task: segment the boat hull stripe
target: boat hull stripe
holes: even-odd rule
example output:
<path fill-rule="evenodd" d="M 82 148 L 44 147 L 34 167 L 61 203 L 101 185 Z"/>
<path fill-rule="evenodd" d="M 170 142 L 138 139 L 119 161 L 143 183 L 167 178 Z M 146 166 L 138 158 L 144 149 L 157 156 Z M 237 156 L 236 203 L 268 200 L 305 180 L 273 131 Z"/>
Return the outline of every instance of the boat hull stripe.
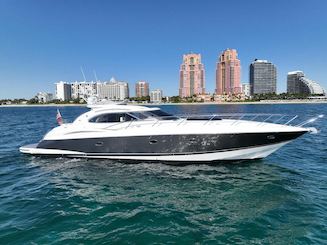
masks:
<path fill-rule="evenodd" d="M 297 132 L 259 133 L 227 134 L 186 135 L 169 135 L 147 136 L 112 137 L 100 138 L 75 139 L 61 140 L 42 140 L 37 146 L 37 148 L 83 152 L 87 154 L 125 155 L 166 155 L 197 154 L 224 151 L 228 151 L 250 147 L 254 147 L 261 146 L 289 141 L 294 139 L 307 132 L 305 131 L 299 131 Z"/>

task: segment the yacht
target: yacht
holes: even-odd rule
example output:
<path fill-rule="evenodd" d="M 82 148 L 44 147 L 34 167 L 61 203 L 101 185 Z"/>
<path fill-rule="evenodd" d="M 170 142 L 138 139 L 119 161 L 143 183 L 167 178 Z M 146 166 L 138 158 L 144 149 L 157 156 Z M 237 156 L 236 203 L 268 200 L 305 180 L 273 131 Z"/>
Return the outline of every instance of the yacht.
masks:
<path fill-rule="evenodd" d="M 60 157 L 109 159 L 145 161 L 186 162 L 206 162 L 232 160 L 260 159 L 266 157 L 272 153 L 305 133 L 314 131 L 313 128 L 306 128 L 302 126 L 306 123 L 296 126 L 290 126 L 290 122 L 297 118 L 294 117 L 285 123 L 279 123 L 284 116 L 276 119 L 274 123 L 268 122 L 272 115 L 268 116 L 263 120 L 257 122 L 258 115 L 246 120 L 246 115 L 238 115 L 236 119 L 231 116 L 224 118 L 218 115 L 200 116 L 177 116 L 168 114 L 157 107 L 151 107 L 121 104 L 94 104 L 89 111 L 81 115 L 71 123 L 64 123 L 48 132 L 39 143 L 20 147 L 20 152 L 28 154 Z"/>

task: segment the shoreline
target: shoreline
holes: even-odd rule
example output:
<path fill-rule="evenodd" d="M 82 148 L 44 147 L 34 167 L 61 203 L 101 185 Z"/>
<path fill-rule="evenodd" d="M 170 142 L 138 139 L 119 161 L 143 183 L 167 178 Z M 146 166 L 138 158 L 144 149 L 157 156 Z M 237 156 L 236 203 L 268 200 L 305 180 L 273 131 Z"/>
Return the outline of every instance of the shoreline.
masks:
<path fill-rule="evenodd" d="M 250 104 L 258 105 L 262 105 L 283 104 L 327 104 L 327 101 L 318 101 L 300 100 L 286 101 L 282 100 L 274 101 L 268 100 L 270 101 L 263 101 L 241 102 L 199 102 L 189 103 L 185 102 L 177 103 L 143 103 L 129 103 L 127 104 L 134 105 L 146 106 L 157 105 L 157 106 L 164 105 L 243 105 L 241 104 L 248 105 L 252 105 Z M 87 107 L 87 104 L 13 104 L 9 105 L 0 105 L 0 109 L 2 107 Z"/>
<path fill-rule="evenodd" d="M 84 104 L 13 104 L 9 105 L 0 105 L 0 109 L 2 107 L 75 107 L 79 106 L 81 107 L 85 107 L 88 105 Z"/>
<path fill-rule="evenodd" d="M 185 102 L 177 103 L 167 103 L 153 104 L 149 104 L 152 105 L 243 105 L 241 104 L 248 105 L 254 104 L 261 105 L 283 104 L 327 104 L 327 101 L 308 101 L 304 100 L 306 101 L 262 101 L 242 102 L 211 102 L 191 103 L 183 103 Z"/>

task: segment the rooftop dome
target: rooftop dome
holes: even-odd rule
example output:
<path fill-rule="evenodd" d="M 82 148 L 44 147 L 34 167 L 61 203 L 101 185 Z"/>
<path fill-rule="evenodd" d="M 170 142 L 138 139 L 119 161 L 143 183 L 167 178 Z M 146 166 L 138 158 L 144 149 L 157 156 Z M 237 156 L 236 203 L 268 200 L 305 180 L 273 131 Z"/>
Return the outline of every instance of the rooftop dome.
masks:
<path fill-rule="evenodd" d="M 115 78 L 113 76 L 110 80 L 110 82 L 117 82 Z"/>

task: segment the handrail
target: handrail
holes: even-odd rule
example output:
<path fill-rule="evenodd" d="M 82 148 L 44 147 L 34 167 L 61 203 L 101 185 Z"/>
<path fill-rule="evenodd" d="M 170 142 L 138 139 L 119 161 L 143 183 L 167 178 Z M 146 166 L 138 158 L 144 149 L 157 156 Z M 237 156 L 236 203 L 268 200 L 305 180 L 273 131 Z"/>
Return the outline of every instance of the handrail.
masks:
<path fill-rule="evenodd" d="M 230 125 L 235 125 L 240 123 L 245 120 L 254 122 L 258 122 L 258 126 L 264 125 L 264 123 L 271 123 L 283 125 L 289 125 L 293 122 L 294 126 L 302 127 L 303 126 L 314 121 L 319 118 L 323 117 L 323 115 L 320 115 L 316 118 L 312 119 L 302 122 L 298 123 L 294 123 L 298 116 L 282 114 L 254 113 L 222 113 L 218 114 L 200 114 L 178 115 L 174 116 L 174 120 L 168 120 L 172 118 L 172 116 L 151 117 L 146 119 L 139 119 L 128 121 L 115 123 L 104 128 L 109 129 L 122 123 L 126 123 L 126 129 L 136 122 L 148 122 L 152 127 L 160 125 L 163 123 L 167 123 L 176 122 L 176 126 L 183 125 L 194 120 L 199 120 L 204 122 L 203 125 L 211 124 L 215 119 L 225 119 L 224 123 L 230 122 Z M 296 120 L 297 122 L 300 120 Z"/>
<path fill-rule="evenodd" d="M 311 118 L 301 123 L 296 125 L 296 126 L 301 127 L 307 124 L 312 123 L 319 119 L 323 118 L 325 116 L 322 114 L 320 115 L 319 115 L 316 117 Z"/>
<path fill-rule="evenodd" d="M 176 116 L 182 119 L 183 119 L 178 125 L 192 118 L 200 118 L 202 117 L 204 121 L 205 119 L 204 125 L 208 124 L 214 120 L 216 118 L 218 118 L 232 120 L 234 121 L 230 124 L 233 125 L 240 123 L 243 120 L 258 122 L 258 125 L 267 122 L 278 124 L 285 125 L 289 124 L 297 118 L 298 118 L 298 116 L 282 114 L 262 113 L 221 113 L 219 114 L 208 114 L 180 115 L 182 114 L 176 115 Z M 166 117 L 161 117 L 164 118 Z"/>
<path fill-rule="evenodd" d="M 298 117 L 297 115 L 295 116 L 284 124 L 285 125 L 287 125 Z"/>

